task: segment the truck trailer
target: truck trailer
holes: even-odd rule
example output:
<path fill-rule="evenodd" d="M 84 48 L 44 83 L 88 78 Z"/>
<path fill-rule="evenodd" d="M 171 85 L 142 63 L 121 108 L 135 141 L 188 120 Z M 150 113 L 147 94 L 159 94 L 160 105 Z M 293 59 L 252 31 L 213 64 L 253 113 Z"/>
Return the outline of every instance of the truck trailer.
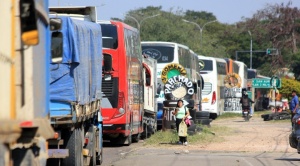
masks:
<path fill-rule="evenodd" d="M 102 37 L 101 26 L 95 22 L 96 15 L 96 11 L 95 7 L 66 7 L 56 8 L 50 8 L 51 38 L 51 51 L 50 76 L 50 121 L 52 126 L 55 131 L 55 139 L 49 140 L 49 156 L 48 165 L 55 165 L 60 164 L 68 166 L 96 165 L 100 165 L 102 161 L 102 126 L 101 99 L 102 65 L 103 61 L 102 48 Z"/>

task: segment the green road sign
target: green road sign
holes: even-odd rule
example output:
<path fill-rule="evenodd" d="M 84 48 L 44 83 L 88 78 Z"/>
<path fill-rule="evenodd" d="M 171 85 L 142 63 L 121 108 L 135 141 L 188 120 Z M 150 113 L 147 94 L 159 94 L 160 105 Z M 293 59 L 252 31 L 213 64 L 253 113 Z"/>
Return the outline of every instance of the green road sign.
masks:
<path fill-rule="evenodd" d="M 252 79 L 252 87 L 255 88 L 272 88 L 272 86 L 270 84 L 270 79 L 263 79 L 259 78 L 256 78 Z"/>
<path fill-rule="evenodd" d="M 277 78 L 268 79 L 256 78 L 252 79 L 252 87 L 255 88 L 272 88 L 276 87 L 277 88 L 281 88 L 281 80 L 276 77 Z M 272 85 L 271 83 L 272 80 Z"/>
<path fill-rule="evenodd" d="M 281 88 L 281 81 L 277 76 L 273 76 L 270 80 L 270 85 L 274 88 Z"/>

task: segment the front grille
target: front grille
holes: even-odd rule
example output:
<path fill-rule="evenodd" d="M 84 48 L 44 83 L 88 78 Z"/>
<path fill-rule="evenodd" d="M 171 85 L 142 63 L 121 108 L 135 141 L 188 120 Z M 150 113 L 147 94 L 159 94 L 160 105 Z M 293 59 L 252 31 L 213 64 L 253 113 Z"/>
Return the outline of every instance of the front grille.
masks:
<path fill-rule="evenodd" d="M 202 95 L 207 95 L 211 93 L 212 89 L 212 84 L 208 82 L 204 82 L 204 87 L 202 91 Z"/>
<path fill-rule="evenodd" d="M 117 108 L 118 102 L 118 98 L 119 88 L 118 90 L 119 86 L 119 79 L 117 78 L 113 78 L 110 80 L 106 80 L 102 79 L 102 90 L 103 96 L 101 97 L 106 98 L 108 99 L 110 103 L 113 108 Z"/>
<path fill-rule="evenodd" d="M 102 91 L 106 97 L 112 97 L 113 95 L 113 90 L 114 86 L 113 83 L 113 79 L 111 80 L 106 80 L 102 79 Z"/>

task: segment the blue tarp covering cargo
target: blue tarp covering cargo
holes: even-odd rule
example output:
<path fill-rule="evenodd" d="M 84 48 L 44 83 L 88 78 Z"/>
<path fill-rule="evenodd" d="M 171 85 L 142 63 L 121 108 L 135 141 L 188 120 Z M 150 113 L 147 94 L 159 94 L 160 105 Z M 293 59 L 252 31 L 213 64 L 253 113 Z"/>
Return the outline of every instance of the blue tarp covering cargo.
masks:
<path fill-rule="evenodd" d="M 102 35 L 100 25 L 95 23 L 72 19 L 68 17 L 57 17 L 62 19 L 62 26 L 61 30 L 55 32 L 61 32 L 63 36 L 63 52 L 62 63 L 58 64 L 54 63 L 50 65 L 50 98 L 51 102 L 68 103 L 75 102 L 81 105 L 85 105 L 101 98 L 102 64 Z"/>

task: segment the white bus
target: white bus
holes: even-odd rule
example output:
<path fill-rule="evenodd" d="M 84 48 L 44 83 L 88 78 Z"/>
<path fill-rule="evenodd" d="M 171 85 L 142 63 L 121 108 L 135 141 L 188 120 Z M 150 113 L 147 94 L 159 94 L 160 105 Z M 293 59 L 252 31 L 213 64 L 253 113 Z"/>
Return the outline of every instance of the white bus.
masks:
<path fill-rule="evenodd" d="M 216 119 L 218 115 L 221 115 L 224 111 L 224 80 L 227 74 L 227 64 L 225 60 L 219 58 L 202 56 L 198 56 L 200 67 L 200 73 L 204 80 L 204 88 L 202 91 L 202 111 L 206 111 L 210 112 L 210 118 L 212 119 Z"/>
<path fill-rule="evenodd" d="M 244 63 L 240 61 L 235 61 L 238 65 L 239 66 L 238 75 L 240 76 L 241 80 L 241 88 L 247 88 L 248 73 L 248 69 L 245 63 Z"/>
<path fill-rule="evenodd" d="M 198 63 L 193 63 L 198 60 L 197 55 L 186 46 L 184 45 L 172 42 L 149 41 L 143 41 L 142 43 L 141 41 L 142 51 L 143 55 L 145 55 L 157 60 L 157 70 L 158 88 L 161 87 L 161 91 L 157 100 L 158 103 L 162 103 L 165 99 L 163 88 L 164 84 L 162 82 L 161 78 L 162 70 L 166 65 L 171 63 L 175 63 L 179 64 L 185 68 L 187 73 L 186 77 L 190 79 L 193 83 L 197 85 L 198 80 L 200 80 L 199 69 Z M 196 109 L 198 108 L 200 95 L 198 92 L 198 94 L 193 96 L 198 96 L 198 100 L 194 100 L 195 102 L 194 104 Z M 201 89 L 196 90 L 199 92 L 200 90 Z"/>

